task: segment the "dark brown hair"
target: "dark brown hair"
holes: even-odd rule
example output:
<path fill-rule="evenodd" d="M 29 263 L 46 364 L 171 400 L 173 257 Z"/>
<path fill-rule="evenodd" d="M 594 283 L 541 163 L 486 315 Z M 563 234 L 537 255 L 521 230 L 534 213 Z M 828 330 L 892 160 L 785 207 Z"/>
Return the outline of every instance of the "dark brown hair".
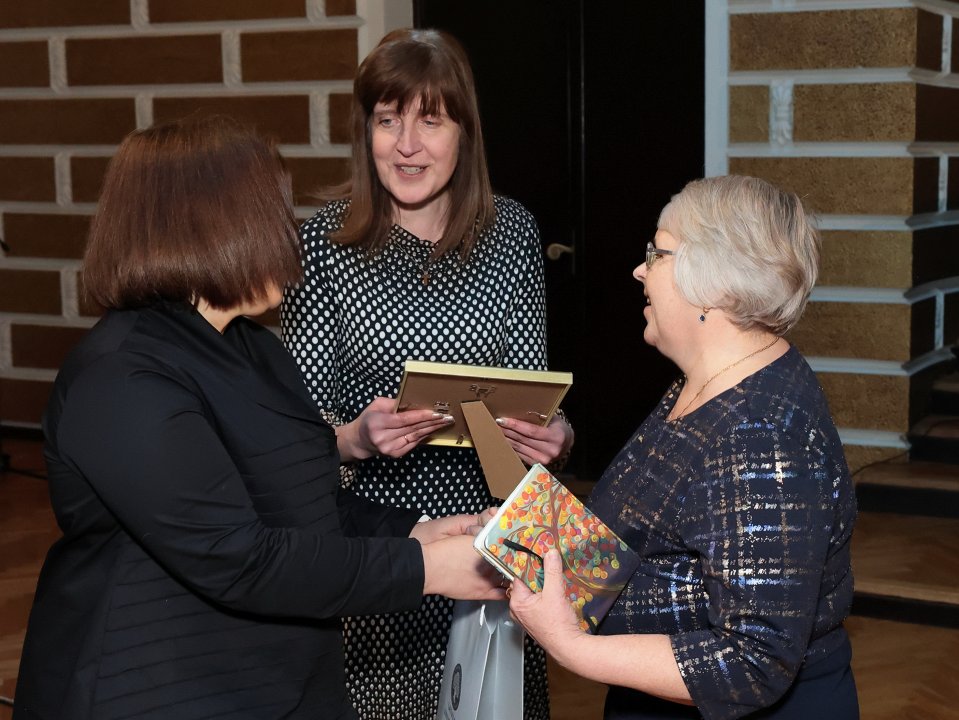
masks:
<path fill-rule="evenodd" d="M 299 281 L 302 274 L 289 174 L 274 146 L 240 124 L 221 116 L 158 125 L 131 133 L 122 141 L 106 172 L 98 207 L 92 222 L 82 272 L 84 289 L 102 307 L 120 309 L 138 307 L 160 300 L 196 302 L 201 298 L 215 308 L 226 309 L 261 298 L 272 283 L 281 288 Z"/>
<path fill-rule="evenodd" d="M 452 36 L 437 30 L 400 29 L 387 34 L 360 65 L 354 84 L 352 115 L 352 160 L 350 181 L 329 193 L 328 197 L 349 198 L 351 202 L 343 227 L 332 236 L 336 242 L 364 246 L 374 251 L 385 244 L 395 219 L 391 196 L 378 180 L 371 153 L 371 117 L 376 103 L 396 103 L 399 112 L 419 100 L 422 114 L 436 114 L 444 107 L 448 116 L 460 126 L 458 162 L 449 183 L 450 208 L 443 236 L 437 243 L 433 253 L 438 256 L 456 247 L 465 260 L 478 236 L 493 223 L 495 213 L 483 142 L 473 76 L 464 50 Z"/>

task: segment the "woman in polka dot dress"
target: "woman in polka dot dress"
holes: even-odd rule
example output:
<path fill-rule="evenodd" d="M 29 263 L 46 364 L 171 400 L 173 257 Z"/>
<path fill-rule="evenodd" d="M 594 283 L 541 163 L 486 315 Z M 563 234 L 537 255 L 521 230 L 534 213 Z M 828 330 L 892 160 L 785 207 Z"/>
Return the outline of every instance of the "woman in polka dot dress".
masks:
<path fill-rule="evenodd" d="M 392 412 L 406 359 L 537 369 L 545 369 L 544 279 L 538 230 L 531 215 L 516 202 L 491 195 L 472 76 L 463 48 L 447 34 L 429 30 L 399 30 L 388 34 L 360 66 L 354 87 L 352 178 L 333 201 L 303 225 L 305 280 L 285 298 L 281 319 L 283 339 L 297 361 L 313 398 L 337 430 L 338 444 L 363 460 L 343 467 L 343 482 L 362 495 L 436 516 L 479 511 L 493 504 L 474 450 L 422 445 L 423 440 L 448 420 L 440 415 L 423 421 L 423 411 Z M 451 600 L 429 595 L 418 612 L 350 618 L 345 623 L 348 681 L 354 705 L 365 720 L 430 720 L 434 719 L 452 608 Z M 525 462 L 549 462 L 564 454 L 573 442 L 572 429 L 558 416 L 545 429 L 514 419 L 500 420 L 505 435 Z M 533 720 L 549 718 L 544 654 L 537 646 L 526 647 L 524 717 Z"/>

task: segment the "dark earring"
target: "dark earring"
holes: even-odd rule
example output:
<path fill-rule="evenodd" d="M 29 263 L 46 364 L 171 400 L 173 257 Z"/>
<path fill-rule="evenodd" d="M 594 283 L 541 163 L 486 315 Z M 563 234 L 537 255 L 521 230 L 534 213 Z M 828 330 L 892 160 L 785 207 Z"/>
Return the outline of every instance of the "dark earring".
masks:
<path fill-rule="evenodd" d="M 704 307 L 702 312 L 700 316 L 699 315 L 699 320 L 701 323 L 705 323 L 706 319 L 706 315 L 707 315 L 710 309 L 711 308 Z"/>

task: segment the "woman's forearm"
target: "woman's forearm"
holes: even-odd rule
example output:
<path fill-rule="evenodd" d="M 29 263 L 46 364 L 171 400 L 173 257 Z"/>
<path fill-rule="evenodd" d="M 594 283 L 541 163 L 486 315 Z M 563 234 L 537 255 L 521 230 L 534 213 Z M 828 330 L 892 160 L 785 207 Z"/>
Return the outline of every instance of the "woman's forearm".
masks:
<path fill-rule="evenodd" d="M 597 636 L 581 634 L 557 648 L 547 648 L 556 661 L 572 672 L 594 681 L 631 688 L 671 701 L 688 705 L 694 704 L 680 673 L 667 635 L 625 635 Z"/>
<path fill-rule="evenodd" d="M 357 425 L 359 421 L 355 420 L 351 422 L 335 428 L 337 447 L 341 462 L 351 462 L 369 457 L 369 452 L 364 453 L 361 449 Z"/>

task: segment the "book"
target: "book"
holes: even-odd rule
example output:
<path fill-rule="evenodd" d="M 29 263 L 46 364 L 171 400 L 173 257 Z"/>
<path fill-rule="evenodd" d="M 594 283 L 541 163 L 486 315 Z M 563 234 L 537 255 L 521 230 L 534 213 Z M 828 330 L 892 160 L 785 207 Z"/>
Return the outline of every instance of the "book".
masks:
<path fill-rule="evenodd" d="M 567 372 L 539 371 L 407 360 L 396 404 L 396 412 L 411 409 L 428 409 L 453 416 L 455 422 L 435 433 L 425 442 L 434 445 L 473 447 L 472 437 L 461 408 L 463 402 L 482 401 L 494 418 L 503 417 L 515 418 L 543 426 L 549 422 L 572 383 L 572 374 Z"/>
<path fill-rule="evenodd" d="M 559 549 L 563 562 L 567 596 L 580 620 L 581 628 L 593 633 L 639 565 L 639 557 L 597 516 L 543 466 L 537 463 L 529 471 L 493 517 L 474 539 L 474 548 L 510 580 L 521 580 L 534 592 L 541 592 L 543 584 L 543 556 L 552 548 Z"/>

